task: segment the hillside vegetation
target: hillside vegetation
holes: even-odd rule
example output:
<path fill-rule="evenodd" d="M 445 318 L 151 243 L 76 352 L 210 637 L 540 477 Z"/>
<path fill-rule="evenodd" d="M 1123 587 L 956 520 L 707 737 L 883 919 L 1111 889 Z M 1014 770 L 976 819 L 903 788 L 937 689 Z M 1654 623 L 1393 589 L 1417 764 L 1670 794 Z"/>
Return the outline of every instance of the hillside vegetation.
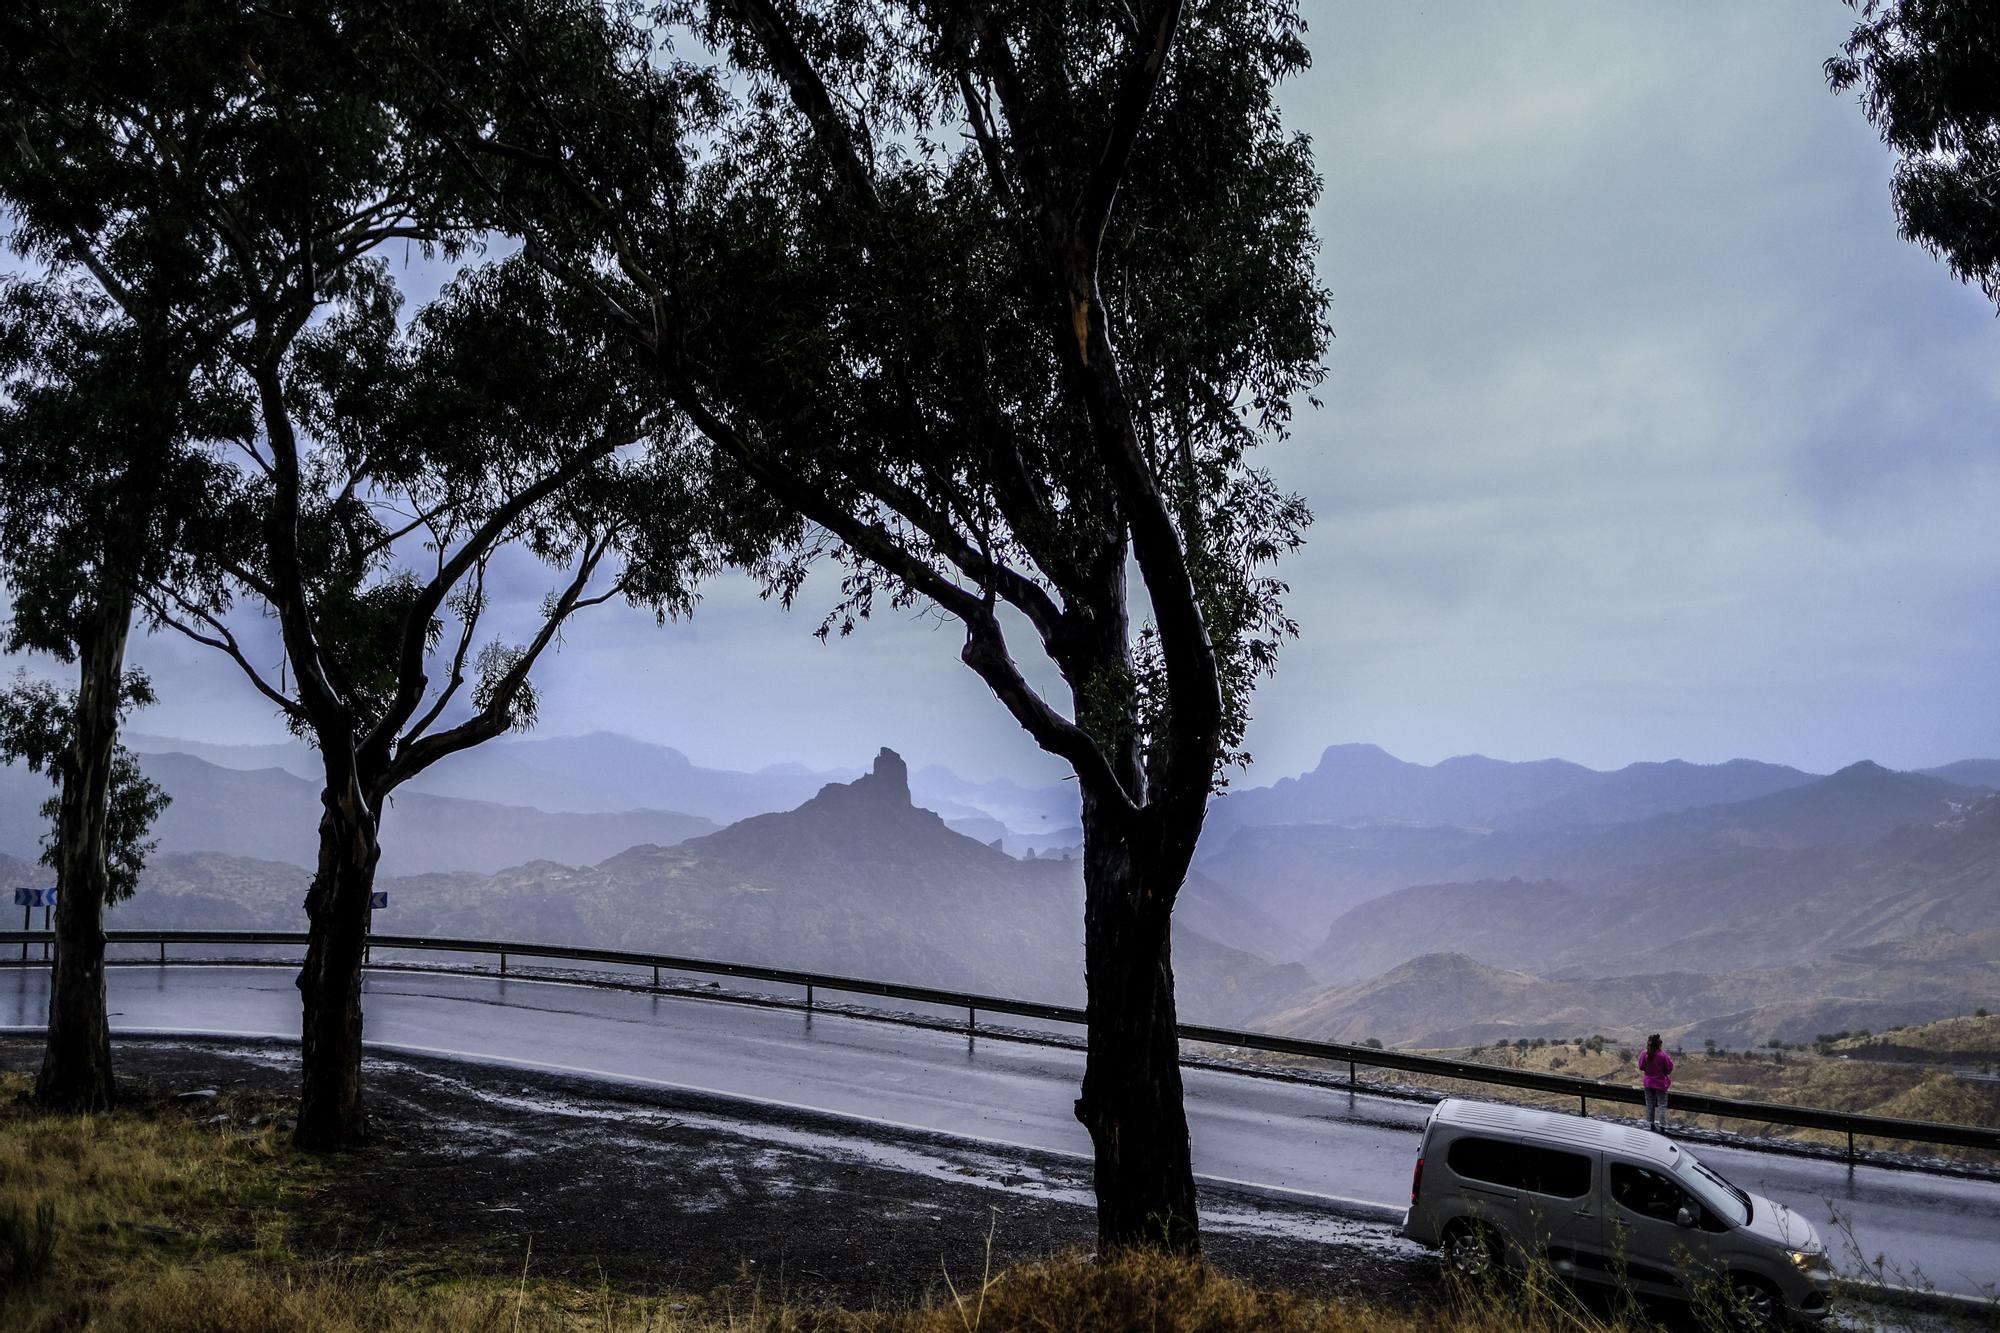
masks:
<path fill-rule="evenodd" d="M 1675 1054 L 1674 1091 L 1899 1118 L 2000 1128 L 2000 1083 L 1959 1077 L 1966 1066 L 1953 1047 L 2000 1039 L 2000 1017 L 1956 1017 L 1872 1036 L 1822 1034 L 1833 1039 L 1799 1047 L 1683 1050 Z M 1527 1040 L 1435 1049 L 1423 1053 L 1505 1067 L 1558 1074 L 1629 1088 L 1638 1086 L 1636 1045 L 1592 1034 L 1567 1041 Z M 1464 1096 L 1577 1109 L 1575 1098 L 1384 1070 L 1382 1079 Z M 1779 1126 L 1758 1126 L 1674 1112 L 1673 1123 L 1844 1146 L 1845 1135 Z M 1865 1147 L 1986 1162 L 1989 1153 L 1900 1141 L 1864 1142 Z M 1639 1107 L 1604 1101 L 1591 1104 L 1592 1115 L 1641 1117 Z M 1876 1058 L 1876 1052 L 1899 1049 L 1932 1052 L 1932 1059 Z"/>

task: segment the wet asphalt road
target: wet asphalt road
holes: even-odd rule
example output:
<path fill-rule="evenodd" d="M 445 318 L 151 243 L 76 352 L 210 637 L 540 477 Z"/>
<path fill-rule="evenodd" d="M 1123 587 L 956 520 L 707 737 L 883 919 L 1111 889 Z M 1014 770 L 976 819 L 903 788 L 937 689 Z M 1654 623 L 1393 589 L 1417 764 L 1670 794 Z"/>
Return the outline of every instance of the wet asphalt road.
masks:
<path fill-rule="evenodd" d="M 1088 1138 L 1070 1112 L 1083 1061 L 1079 1052 L 844 1017 L 520 979 L 374 972 L 365 983 L 366 1040 L 371 1045 L 679 1088 L 933 1131 L 993 1144 L 1088 1155 Z M 1204 1069 L 1188 1069 L 1185 1077 L 1196 1170 L 1207 1179 L 1314 1197 L 1334 1211 L 1386 1220 L 1400 1217 L 1426 1106 Z M 1817 1223 L 1847 1267 L 1883 1256 L 1893 1281 L 1927 1280 L 1943 1291 L 1973 1293 L 2000 1288 L 2000 1184 L 1701 1145 L 1697 1153 L 1745 1189 L 1786 1202 Z M 151 966 L 110 969 L 113 1030 L 296 1038 L 299 1009 L 289 969 Z M 46 1020 L 46 974 L 33 968 L 0 973 L 0 1028 L 34 1028 Z M 1852 1246 L 1827 1225 L 1836 1212 L 1852 1228 Z"/>

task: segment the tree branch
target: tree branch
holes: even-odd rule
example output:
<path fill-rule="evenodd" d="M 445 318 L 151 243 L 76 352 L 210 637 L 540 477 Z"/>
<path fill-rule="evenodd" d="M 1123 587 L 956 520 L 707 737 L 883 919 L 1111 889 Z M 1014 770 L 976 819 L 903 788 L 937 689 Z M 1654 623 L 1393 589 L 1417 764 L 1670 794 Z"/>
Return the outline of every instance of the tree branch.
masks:
<path fill-rule="evenodd" d="M 183 612 L 209 626 L 211 633 L 205 634 L 167 610 L 153 590 L 141 590 L 136 594 L 153 618 L 199 644 L 222 652 L 235 662 L 256 689 L 288 716 L 301 721 L 306 721 L 304 710 L 293 700 L 271 685 L 248 660 L 235 636 L 217 617 L 170 589 L 163 589 Z"/>
<path fill-rule="evenodd" d="M 1025 679 L 1008 651 L 1002 627 L 988 605 L 976 616 L 964 619 L 967 635 L 960 658 L 979 675 L 1039 747 L 1069 762 L 1087 788 L 1109 800 L 1115 808 L 1128 815 L 1138 812 L 1135 802 L 1098 744 L 1078 725 L 1056 712 Z"/>
<path fill-rule="evenodd" d="M 359 554 L 364 557 L 370 557 L 384 550 L 421 527 L 428 527 L 449 507 L 450 501 L 445 501 L 433 508 L 419 513 L 403 526 L 394 530 L 385 530 L 382 536 L 360 547 Z M 435 535 L 436 529 L 431 527 Z"/>
<path fill-rule="evenodd" d="M 968 631 L 962 659 L 983 678 L 1039 746 L 1071 763 L 1081 779 L 1133 809 L 1130 796 L 1097 743 L 1081 727 L 1057 713 L 1034 691 L 1011 658 L 991 601 L 961 588 L 903 547 L 889 531 L 859 518 L 826 494 L 768 458 L 684 384 L 672 385 L 675 401 L 702 433 L 755 477 L 777 498 L 831 533 L 855 553 L 886 570 L 960 620 Z"/>
<path fill-rule="evenodd" d="M 771 0 L 711 0 L 716 10 L 730 12 L 753 38 L 774 73 L 783 82 L 796 109 L 808 120 L 844 189 L 872 215 L 879 211 L 864 126 L 857 132 L 836 107 L 820 75 Z"/>
<path fill-rule="evenodd" d="M 605 593 L 588 599 L 582 595 L 611 544 L 610 532 L 586 543 L 576 572 L 547 615 L 534 640 L 511 665 L 477 715 L 442 732 L 426 736 L 411 734 L 398 741 L 393 762 L 384 770 L 379 786 L 384 794 L 445 757 L 503 735 L 512 724 L 512 711 L 538 658 L 557 635 L 564 622 L 576 611 L 605 601 L 622 589 L 622 579 Z"/>
<path fill-rule="evenodd" d="M 294 308 L 274 330 L 259 328 L 265 348 L 253 372 L 275 469 L 274 502 L 268 537 L 272 567 L 266 595 L 278 613 L 281 631 L 298 686 L 298 704 L 322 738 L 350 731 L 351 709 L 329 682 L 324 672 L 299 558 L 299 535 L 301 472 L 297 437 L 284 396 L 279 367 L 283 352 L 311 312 L 309 303 L 304 315 Z M 332 753 L 322 746 L 322 753 L 332 762 Z"/>
<path fill-rule="evenodd" d="M 1079 242 L 1087 246 L 1094 262 L 1118 191 L 1128 169 L 1132 153 L 1174 41 L 1183 0 L 1163 0 L 1149 22 L 1134 38 L 1145 43 L 1125 70 L 1112 111 L 1110 126 L 1097 164 L 1086 179 L 1073 210 L 1075 234 Z"/>
<path fill-rule="evenodd" d="M 646 434 L 644 428 L 607 437 L 577 453 L 536 482 L 515 493 L 493 511 L 426 584 L 405 615 L 402 643 L 397 666 L 398 688 L 395 698 L 359 746 L 363 753 L 376 753 L 378 746 L 386 748 L 420 706 L 426 682 L 424 670 L 429 623 L 453 585 L 506 536 L 508 530 L 527 511 L 564 488 L 591 467 Z"/>
<path fill-rule="evenodd" d="M 1063 637 L 1063 610 L 1039 584 L 969 543 L 953 523 L 906 486 L 894 480 L 871 463 L 857 457 L 837 460 L 841 469 L 857 477 L 868 490 L 889 505 L 892 510 L 916 527 L 939 552 L 969 577 L 995 593 L 1022 612 L 1051 647 Z"/>
<path fill-rule="evenodd" d="M 483 559 L 475 566 L 473 586 L 468 592 L 461 618 L 461 632 L 454 652 L 448 681 L 431 708 L 406 731 L 398 748 L 405 746 L 412 739 L 425 733 L 441 714 L 464 682 L 464 670 L 471 643 L 484 607 L 484 580 L 487 564 Z"/>

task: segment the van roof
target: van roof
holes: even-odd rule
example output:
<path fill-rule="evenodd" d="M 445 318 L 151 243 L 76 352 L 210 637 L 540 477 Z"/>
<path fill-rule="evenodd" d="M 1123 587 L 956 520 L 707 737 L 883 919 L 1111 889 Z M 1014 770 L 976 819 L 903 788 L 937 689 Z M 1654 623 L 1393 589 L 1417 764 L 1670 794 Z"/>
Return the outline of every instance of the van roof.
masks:
<path fill-rule="evenodd" d="M 1450 1097 L 1437 1105 L 1433 1122 L 1489 1132 L 1523 1136 L 1570 1146 L 1613 1151 L 1671 1169 L 1682 1153 L 1678 1146 L 1664 1136 L 1630 1125 L 1527 1107 Z"/>

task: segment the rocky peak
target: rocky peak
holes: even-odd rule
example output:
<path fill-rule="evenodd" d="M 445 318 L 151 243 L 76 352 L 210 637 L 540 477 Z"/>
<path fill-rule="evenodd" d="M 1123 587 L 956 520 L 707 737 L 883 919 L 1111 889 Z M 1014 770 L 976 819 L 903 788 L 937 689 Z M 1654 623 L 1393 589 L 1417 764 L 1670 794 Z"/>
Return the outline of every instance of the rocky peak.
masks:
<path fill-rule="evenodd" d="M 912 806 L 907 764 L 899 754 L 885 747 L 879 751 L 869 772 L 852 783 L 843 786 L 850 799 L 859 798 L 894 807 Z M 837 791 L 844 784 L 832 784 L 822 790 L 821 795 L 826 796 Z"/>

